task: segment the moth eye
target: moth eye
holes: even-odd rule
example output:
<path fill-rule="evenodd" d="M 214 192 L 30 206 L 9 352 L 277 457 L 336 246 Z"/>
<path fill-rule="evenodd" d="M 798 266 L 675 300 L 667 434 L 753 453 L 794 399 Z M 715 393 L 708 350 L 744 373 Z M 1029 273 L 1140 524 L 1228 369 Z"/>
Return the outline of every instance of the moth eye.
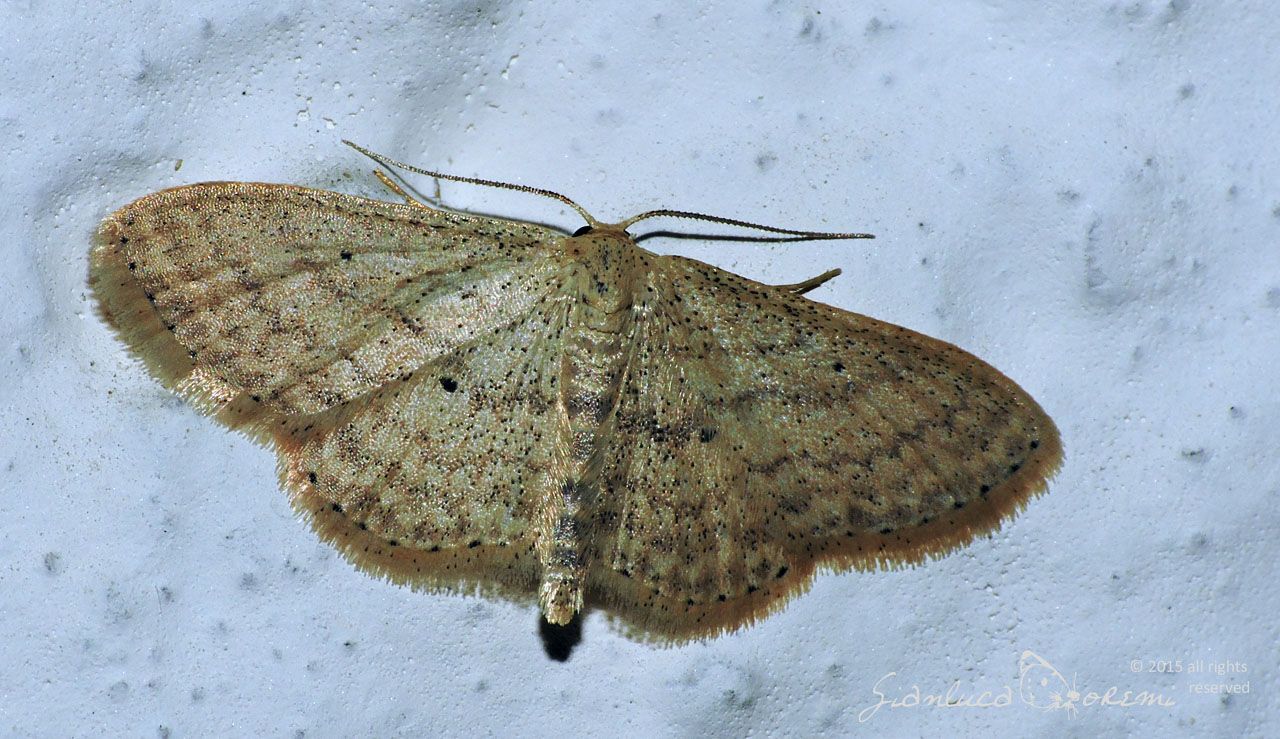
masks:
<path fill-rule="evenodd" d="M 594 229 L 589 225 L 585 225 L 576 230 L 576 231 L 571 235 L 575 237 L 582 236 L 589 233 Z"/>

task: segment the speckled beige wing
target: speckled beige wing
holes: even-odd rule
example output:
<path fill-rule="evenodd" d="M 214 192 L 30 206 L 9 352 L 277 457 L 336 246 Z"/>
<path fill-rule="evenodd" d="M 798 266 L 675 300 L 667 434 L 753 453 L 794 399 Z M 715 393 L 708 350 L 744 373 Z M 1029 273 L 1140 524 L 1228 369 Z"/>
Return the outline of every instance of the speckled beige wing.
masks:
<path fill-rule="evenodd" d="M 288 422 L 277 434 L 282 476 L 298 510 L 310 520 L 322 538 L 335 544 L 352 562 L 371 573 L 419 588 L 484 593 L 525 601 L 535 594 L 542 573 L 536 549 L 543 511 L 551 509 L 547 496 L 558 493 L 564 470 L 555 432 L 558 373 L 547 368 L 558 366 L 567 305 L 563 299 L 548 295 L 531 307 L 521 320 L 471 341 L 360 398 L 310 418 Z"/>
<path fill-rule="evenodd" d="M 205 183 L 156 192 L 125 206 L 103 222 L 91 257 L 90 282 L 104 317 L 164 384 L 233 427 L 257 427 L 280 415 L 315 413 L 356 397 L 524 314 L 547 291 L 555 266 L 549 255 L 562 235 L 537 225 L 473 217 L 292 186 L 249 183 Z"/>
<path fill-rule="evenodd" d="M 528 556 L 533 500 L 527 493 L 552 462 L 548 415 L 554 407 L 554 373 L 542 369 L 559 361 L 558 333 L 565 309 L 553 292 L 560 233 L 534 225 L 473 217 L 283 185 L 208 183 L 154 193 L 119 210 L 102 224 L 91 258 L 90 281 L 102 315 L 162 382 L 222 422 L 276 447 L 282 477 L 296 507 L 320 533 L 363 569 L 418 587 L 478 590 L 519 598 L 536 588 L 537 558 Z"/>
<path fill-rule="evenodd" d="M 589 596 L 642 635 L 661 640 L 681 640 L 730 630 L 768 614 L 808 585 L 816 568 L 870 568 L 912 563 L 941 554 L 995 528 L 1041 489 L 1062 458 L 1057 428 L 1028 394 L 989 365 L 952 345 L 902 328 L 841 310 L 688 259 L 649 255 L 650 275 L 635 330 L 637 353 L 623 387 L 616 434 L 605 467 Z"/>

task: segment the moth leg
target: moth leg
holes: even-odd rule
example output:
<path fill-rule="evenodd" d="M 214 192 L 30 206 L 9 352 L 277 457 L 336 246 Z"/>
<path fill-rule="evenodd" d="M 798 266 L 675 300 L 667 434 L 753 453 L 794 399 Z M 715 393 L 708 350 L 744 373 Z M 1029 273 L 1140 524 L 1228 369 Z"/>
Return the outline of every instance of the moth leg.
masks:
<path fill-rule="evenodd" d="M 816 288 L 842 273 L 841 269 L 835 268 L 807 280 L 797 283 L 775 286 L 782 289 L 798 295 L 803 294 Z"/>
<path fill-rule="evenodd" d="M 389 189 L 395 194 L 401 197 L 411 205 L 430 210 L 434 209 L 418 201 L 411 196 L 397 184 L 389 178 L 386 174 L 379 170 L 374 170 L 375 176 Z"/>

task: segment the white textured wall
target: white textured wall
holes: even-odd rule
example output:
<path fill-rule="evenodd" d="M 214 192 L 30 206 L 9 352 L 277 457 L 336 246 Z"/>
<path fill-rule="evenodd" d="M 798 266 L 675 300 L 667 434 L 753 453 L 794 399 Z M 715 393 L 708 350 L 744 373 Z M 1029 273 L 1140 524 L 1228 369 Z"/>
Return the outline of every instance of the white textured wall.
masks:
<path fill-rule="evenodd" d="M 188 3 L 11 2 L 0 5 L 0 373 L 0 734 L 297 735 L 546 734 L 621 728 L 645 734 L 1152 734 L 1257 735 L 1277 733 L 1280 491 L 1280 149 L 1278 17 L 1266 2 L 778 2 L 666 3 L 468 2 L 458 4 L 295 2 L 252 10 L 204 0 Z M 355 571 L 294 518 L 275 480 L 273 455 L 192 412 L 145 375 L 92 312 L 85 285 L 87 242 L 98 220 L 126 201 L 163 187 L 217 178 L 287 182 L 384 197 L 365 162 L 337 142 L 343 136 L 416 164 L 564 190 L 605 220 L 664 205 L 801 227 L 875 231 L 877 242 L 787 245 L 646 241 L 769 282 L 796 281 L 836 265 L 846 272 L 812 297 L 943 337 L 994 363 L 1037 397 L 1063 430 L 1067 461 L 1046 495 L 998 535 L 917 570 L 823 576 L 784 612 L 750 629 L 703 644 L 660 651 L 622 639 L 596 613 L 568 663 L 546 658 L 533 608 L 400 590 Z M 1037 653 L 1082 691 L 1154 691 L 1173 705 L 1043 711 L 1020 701 L 1020 654 Z M 580 222 L 558 205 L 510 193 L 446 185 L 449 205 L 576 228 Z M 858 717 L 882 693 L 1013 691 L 1013 706 L 888 708 Z M 1182 660 L 1181 673 L 1131 672 L 1131 660 Z M 1222 677 L 1189 672 L 1197 659 L 1248 668 Z M 1231 698 L 1193 691 L 1223 681 L 1249 687 Z M 1055 676 L 1038 665 L 1022 681 Z"/>

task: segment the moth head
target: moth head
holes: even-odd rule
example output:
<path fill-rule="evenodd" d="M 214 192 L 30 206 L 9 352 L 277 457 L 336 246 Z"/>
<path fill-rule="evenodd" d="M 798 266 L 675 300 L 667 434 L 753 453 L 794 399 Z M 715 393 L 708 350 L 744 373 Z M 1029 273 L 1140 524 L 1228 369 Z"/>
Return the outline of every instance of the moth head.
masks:
<path fill-rule="evenodd" d="M 627 232 L 622 224 L 604 224 L 595 222 L 578 228 L 565 242 L 564 248 L 569 255 L 576 258 L 597 258 L 605 253 L 618 254 L 635 245 L 634 238 Z"/>
<path fill-rule="evenodd" d="M 598 238 L 619 238 L 625 240 L 632 240 L 632 236 L 626 231 L 627 223 L 611 224 L 606 224 L 598 222 L 594 222 L 579 228 L 572 234 L 571 238 L 577 238 L 587 236 Z"/>

